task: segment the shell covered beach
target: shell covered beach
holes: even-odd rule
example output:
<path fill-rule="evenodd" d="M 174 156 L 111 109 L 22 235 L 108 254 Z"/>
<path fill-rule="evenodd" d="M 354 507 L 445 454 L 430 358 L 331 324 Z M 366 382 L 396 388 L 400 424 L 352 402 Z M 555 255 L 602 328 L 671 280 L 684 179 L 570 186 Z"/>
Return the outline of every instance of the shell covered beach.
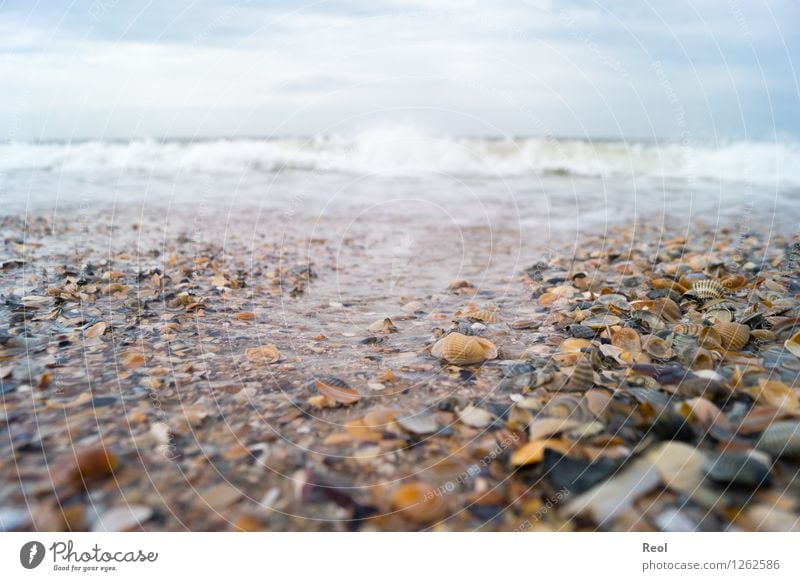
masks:
<path fill-rule="evenodd" d="M 4 530 L 199 530 L 784 531 L 800 529 L 800 277 L 799 239 L 764 227 L 639 220 L 558 239 L 529 228 L 430 223 L 431 218 L 360 222 L 232 212 L 199 223 L 191 213 L 162 214 L 129 207 L 14 214 L 1 219 L 0 271 L 0 527 Z"/>

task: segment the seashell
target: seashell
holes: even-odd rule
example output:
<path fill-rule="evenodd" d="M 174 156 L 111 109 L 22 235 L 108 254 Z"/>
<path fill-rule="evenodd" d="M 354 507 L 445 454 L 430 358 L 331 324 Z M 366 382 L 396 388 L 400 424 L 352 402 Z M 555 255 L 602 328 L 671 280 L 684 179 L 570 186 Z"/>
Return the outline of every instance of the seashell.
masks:
<path fill-rule="evenodd" d="M 381 320 L 378 320 L 369 325 L 368 330 L 375 332 L 390 333 L 394 333 L 398 331 L 397 327 L 393 323 L 391 319 L 387 317 Z"/>
<path fill-rule="evenodd" d="M 511 322 L 509 326 L 513 329 L 518 330 L 537 329 L 542 325 L 542 321 L 537 319 L 531 318 L 522 318 Z"/>
<path fill-rule="evenodd" d="M 422 435 L 433 434 L 439 430 L 439 425 L 434 414 L 427 412 L 422 412 L 407 416 L 398 418 L 394 421 L 404 430 L 413 434 Z"/>
<path fill-rule="evenodd" d="M 696 338 L 696 344 L 708 349 L 715 349 L 721 346 L 721 338 L 716 330 L 712 327 L 699 324 L 688 324 L 684 325 L 676 325 L 673 329 L 675 333 L 686 335 Z M 674 343 L 677 336 L 673 336 Z"/>
<path fill-rule="evenodd" d="M 95 338 L 100 336 L 104 334 L 107 328 L 108 324 L 102 321 L 97 323 L 96 323 L 85 330 L 85 337 L 90 338 Z"/>
<path fill-rule="evenodd" d="M 312 384 L 319 393 L 339 403 L 346 405 L 351 405 L 357 403 L 360 399 L 360 394 L 349 386 L 346 382 L 334 376 L 326 375 L 316 377 L 312 380 Z"/>
<path fill-rule="evenodd" d="M 705 349 L 699 348 L 693 353 L 689 367 L 693 370 L 709 370 L 714 369 L 716 362 L 711 352 Z"/>
<path fill-rule="evenodd" d="M 643 351 L 652 357 L 659 360 L 667 360 L 673 357 L 673 351 L 667 342 L 659 337 L 654 335 L 647 335 L 642 340 L 642 351 Z"/>
<path fill-rule="evenodd" d="M 637 332 L 633 329 L 625 327 L 619 330 L 615 333 L 612 336 L 611 342 L 613 346 L 618 347 L 624 351 L 635 353 L 641 352 L 642 348 L 641 340 Z"/>
<path fill-rule="evenodd" d="M 455 332 L 449 334 L 435 343 L 431 350 L 432 355 L 455 365 L 467 365 L 480 363 L 489 359 L 497 358 L 497 347 L 490 341 L 480 337 L 471 337 Z"/>
<path fill-rule="evenodd" d="M 705 468 L 707 478 L 721 485 L 734 485 L 751 489 L 755 489 L 762 486 L 770 486 L 770 469 L 751 455 L 743 453 L 723 453 L 708 462 Z"/>
<path fill-rule="evenodd" d="M 568 450 L 566 445 L 557 440 L 549 440 L 538 440 L 529 442 L 516 449 L 511 455 L 510 462 L 511 466 L 522 466 L 539 463 L 543 460 L 545 449 L 551 449 L 566 454 Z"/>
<path fill-rule="evenodd" d="M 784 346 L 789 352 L 798 357 L 800 357 L 800 332 L 797 332 L 784 342 Z"/>
<path fill-rule="evenodd" d="M 248 360 L 252 362 L 263 363 L 276 363 L 280 358 L 280 354 L 276 346 L 272 344 L 271 344 L 245 349 L 245 355 Z"/>
<path fill-rule="evenodd" d="M 612 326 L 617 325 L 621 322 L 621 318 L 611 315 L 597 315 L 582 321 L 582 324 L 593 329 L 603 329 Z"/>
<path fill-rule="evenodd" d="M 652 311 L 663 320 L 670 322 L 677 322 L 682 316 L 682 312 L 679 305 L 672 300 L 666 297 L 662 297 L 653 300 L 650 309 Z"/>
<path fill-rule="evenodd" d="M 576 419 L 569 418 L 547 417 L 540 416 L 534 419 L 529 426 L 529 439 L 533 441 L 547 438 L 565 431 L 569 431 L 582 425 L 584 423 Z"/>
<path fill-rule="evenodd" d="M 662 484 L 662 479 L 656 467 L 650 462 L 641 458 L 633 461 L 623 469 L 615 472 L 611 478 L 575 497 L 570 498 L 564 509 L 569 515 L 587 514 L 597 523 L 605 523 L 613 521 L 616 517 L 630 508 L 637 499 Z"/>
<path fill-rule="evenodd" d="M 583 423 L 595 419 L 586 401 L 583 396 L 575 394 L 567 394 L 563 393 L 555 396 L 544 405 L 540 411 L 542 416 L 549 417 L 574 419 Z"/>
<path fill-rule="evenodd" d="M 445 515 L 446 507 L 442 493 L 431 485 L 421 482 L 412 482 L 400 486 L 392 493 L 389 500 L 392 509 L 399 512 L 403 517 L 416 524 L 423 525 L 429 524 L 437 521 Z"/>
<path fill-rule="evenodd" d="M 690 494 L 695 492 L 698 486 L 703 481 L 703 466 L 707 459 L 703 452 L 692 445 L 677 441 L 669 441 L 658 444 L 649 450 L 644 456 L 655 468 L 659 474 L 664 484 L 674 490 Z"/>
<path fill-rule="evenodd" d="M 91 527 L 91 532 L 120 532 L 132 530 L 144 522 L 151 518 L 154 512 L 152 508 L 144 505 L 126 504 L 110 508 L 110 509 L 98 515 L 97 521 Z"/>
<path fill-rule="evenodd" d="M 651 331 L 657 331 L 663 329 L 665 326 L 664 322 L 653 312 L 645 309 L 639 309 L 641 310 L 636 310 L 631 313 L 631 318 L 636 321 L 639 321 L 641 328 L 645 328 Z"/>
<path fill-rule="evenodd" d="M 782 457 L 800 457 L 800 422 L 794 421 L 781 421 L 771 425 L 764 430 L 756 445 L 757 449 L 772 455 Z"/>
<path fill-rule="evenodd" d="M 454 315 L 468 319 L 480 321 L 487 324 L 492 324 L 499 321 L 499 311 L 497 307 L 491 306 L 484 310 L 479 309 L 474 305 L 468 305 L 466 309 L 457 311 Z"/>
<path fill-rule="evenodd" d="M 727 289 L 717 280 L 715 279 L 705 279 L 694 282 L 691 289 L 687 292 L 691 295 L 701 299 L 714 299 L 723 297 Z"/>
<path fill-rule="evenodd" d="M 65 462 L 57 465 L 55 470 L 54 481 L 66 485 L 82 488 L 92 481 L 97 481 L 111 476 L 119 465 L 119 460 L 115 454 L 101 445 L 81 450 L 75 456 L 71 455 Z"/>
<path fill-rule="evenodd" d="M 767 329 L 753 329 L 750 333 L 753 340 L 763 343 L 769 343 L 774 342 L 777 338 L 776 334 L 772 331 Z M 796 353 L 800 358 L 800 352 Z"/>
<path fill-rule="evenodd" d="M 748 343 L 750 336 L 750 331 L 747 326 L 739 323 L 729 322 L 727 323 L 717 323 L 712 327 L 720 334 L 721 345 L 723 349 L 733 351 L 740 351 Z"/>
<path fill-rule="evenodd" d="M 460 421 L 466 425 L 475 428 L 482 429 L 488 427 L 494 420 L 494 416 L 486 410 L 470 405 L 457 412 Z"/>
<path fill-rule="evenodd" d="M 657 290 L 673 290 L 681 294 L 685 293 L 689 289 L 678 282 L 670 279 L 664 278 L 655 278 L 650 281 L 651 287 Z"/>
<path fill-rule="evenodd" d="M 572 337 L 585 339 L 589 339 L 594 338 L 597 334 L 595 330 L 588 326 L 581 324 L 572 324 L 574 325 L 569 325 L 567 329 Z"/>
<path fill-rule="evenodd" d="M 594 386 L 594 370 L 590 359 L 586 357 L 581 357 L 577 362 L 570 376 L 566 387 L 571 390 L 576 391 L 586 391 Z"/>
<path fill-rule="evenodd" d="M 776 408 L 784 409 L 790 412 L 797 410 L 800 405 L 798 398 L 790 387 L 781 381 L 775 380 L 770 381 L 764 378 L 760 378 L 758 386 L 747 388 L 744 391 L 756 399 Z"/>
<path fill-rule="evenodd" d="M 558 353 L 578 353 L 583 349 L 591 347 L 591 342 L 584 338 L 568 338 L 561 342 L 558 349 Z"/>
<path fill-rule="evenodd" d="M 608 294 L 599 296 L 596 301 L 598 303 L 609 307 L 613 307 L 621 311 L 628 311 L 632 308 L 625 295 L 610 293 Z"/>
<path fill-rule="evenodd" d="M 720 281 L 723 287 L 729 290 L 737 290 L 743 287 L 747 283 L 747 279 L 744 275 L 738 274 L 734 274 L 725 277 Z"/>
<path fill-rule="evenodd" d="M 728 323 L 733 321 L 734 317 L 733 313 L 729 310 L 725 309 L 715 309 L 706 312 L 707 317 L 712 321 L 716 323 Z"/>

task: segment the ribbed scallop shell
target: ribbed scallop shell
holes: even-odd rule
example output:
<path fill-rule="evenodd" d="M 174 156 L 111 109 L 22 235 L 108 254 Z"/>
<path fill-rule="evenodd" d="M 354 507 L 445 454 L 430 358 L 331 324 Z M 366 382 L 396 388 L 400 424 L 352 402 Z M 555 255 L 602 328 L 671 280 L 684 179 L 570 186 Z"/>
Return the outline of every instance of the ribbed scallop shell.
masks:
<path fill-rule="evenodd" d="M 675 333 L 682 335 L 688 335 L 696 338 L 698 345 L 708 349 L 715 349 L 721 347 L 721 338 L 717 330 L 712 327 L 698 324 L 687 324 L 685 325 L 676 325 L 673 329 Z"/>
<path fill-rule="evenodd" d="M 480 337 L 468 336 L 455 332 L 449 334 L 435 343 L 431 350 L 431 355 L 456 365 L 467 365 L 480 363 L 486 360 L 497 358 L 497 347 L 490 341 Z"/>
<path fill-rule="evenodd" d="M 745 325 L 733 322 L 722 322 L 714 325 L 713 327 L 719 334 L 722 348 L 731 351 L 738 351 L 745 347 L 750 338 L 750 329 Z"/>
<path fill-rule="evenodd" d="M 726 289 L 718 280 L 712 279 L 706 279 L 697 281 L 696 281 L 689 292 L 694 296 L 703 299 L 711 299 L 720 298 L 725 295 Z"/>
<path fill-rule="evenodd" d="M 773 424 L 766 428 L 756 444 L 756 448 L 775 456 L 796 457 L 800 456 L 800 422 L 792 421 L 782 421 Z"/>

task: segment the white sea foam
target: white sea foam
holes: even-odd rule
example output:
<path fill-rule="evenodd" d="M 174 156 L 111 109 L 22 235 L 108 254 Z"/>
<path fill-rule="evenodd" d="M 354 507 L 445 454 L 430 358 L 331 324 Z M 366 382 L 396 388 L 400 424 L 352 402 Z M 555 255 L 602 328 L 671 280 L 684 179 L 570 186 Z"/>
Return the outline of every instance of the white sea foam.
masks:
<path fill-rule="evenodd" d="M 717 144 L 693 144 L 593 141 L 569 139 L 522 138 L 518 139 L 486 139 L 433 136 L 409 127 L 379 127 L 348 136 L 338 135 L 297 138 L 176 141 L 137 140 L 128 142 L 94 141 L 67 143 L 0 143 L 0 172 L 37 171 L 80 173 L 115 172 L 136 172 L 158 174 L 185 172 L 233 174 L 267 173 L 286 170 L 402 175 L 436 174 L 466 177 L 563 175 L 606 177 L 665 177 L 696 181 L 706 180 L 760 184 L 800 185 L 800 144 L 793 142 L 729 142 Z"/>

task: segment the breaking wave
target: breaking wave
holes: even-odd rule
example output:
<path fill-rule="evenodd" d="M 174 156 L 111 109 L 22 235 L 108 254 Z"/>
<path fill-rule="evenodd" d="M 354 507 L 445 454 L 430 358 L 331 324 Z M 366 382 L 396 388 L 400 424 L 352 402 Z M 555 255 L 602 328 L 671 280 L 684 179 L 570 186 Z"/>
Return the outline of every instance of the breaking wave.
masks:
<path fill-rule="evenodd" d="M 367 130 L 350 136 L 335 135 L 306 138 L 181 140 L 90 141 L 67 143 L 0 143 L 0 172 L 31 171 L 92 173 L 101 172 L 130 172 L 160 174 L 183 172 L 236 174 L 295 170 L 400 175 L 435 174 L 463 177 L 502 177 L 552 175 L 599 177 L 632 177 L 677 178 L 694 181 L 711 180 L 790 185 L 800 184 L 800 145 L 786 141 L 766 142 L 742 141 L 717 144 L 694 144 L 598 141 L 536 138 L 498 139 L 432 136 L 408 127 L 384 127 Z"/>

